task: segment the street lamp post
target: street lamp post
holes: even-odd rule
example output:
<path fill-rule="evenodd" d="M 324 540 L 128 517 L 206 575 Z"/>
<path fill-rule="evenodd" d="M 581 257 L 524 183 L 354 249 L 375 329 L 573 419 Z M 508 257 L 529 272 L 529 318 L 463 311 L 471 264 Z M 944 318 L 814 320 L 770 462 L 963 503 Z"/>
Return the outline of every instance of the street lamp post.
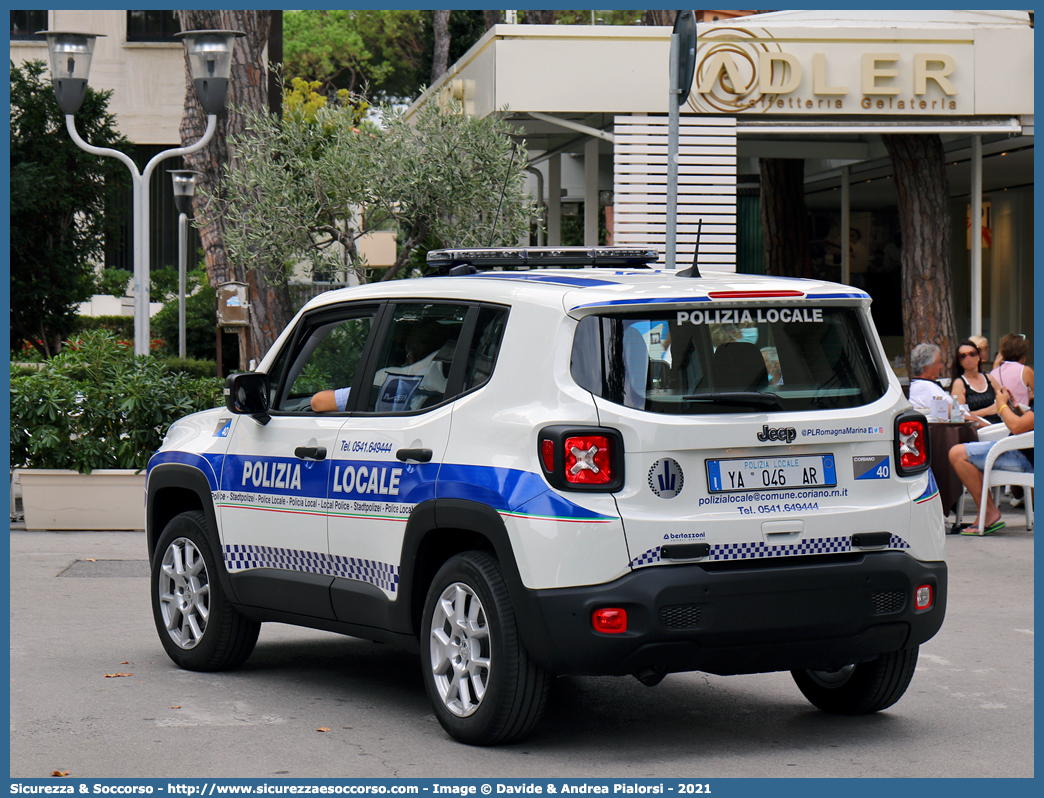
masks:
<path fill-rule="evenodd" d="M 676 270 L 677 224 L 680 107 L 688 99 L 694 73 L 697 39 L 695 17 L 693 10 L 678 10 L 671 36 L 669 75 L 668 179 L 667 194 L 665 256 L 665 269 Z"/>
<path fill-rule="evenodd" d="M 76 131 L 74 117 L 84 98 L 97 34 L 56 31 L 39 31 L 46 35 L 50 57 L 52 82 L 71 138 L 78 147 L 91 154 L 116 158 L 125 164 L 131 173 L 133 190 L 133 234 L 135 355 L 148 354 L 150 342 L 149 323 L 149 182 L 155 168 L 162 160 L 193 153 L 203 148 L 212 138 L 216 129 L 217 116 L 225 104 L 234 39 L 245 34 L 235 31 L 191 31 L 178 34 L 185 42 L 195 89 L 207 118 L 207 128 L 202 138 L 193 145 L 163 151 L 152 158 L 141 173 L 129 155 L 114 149 L 94 147 L 83 140 Z"/>
<path fill-rule="evenodd" d="M 187 219 L 191 209 L 197 178 L 201 173 L 190 170 L 169 170 L 172 176 L 175 204 L 179 213 L 179 239 L 178 290 L 179 358 L 186 358 L 186 285 L 187 263 Z"/>

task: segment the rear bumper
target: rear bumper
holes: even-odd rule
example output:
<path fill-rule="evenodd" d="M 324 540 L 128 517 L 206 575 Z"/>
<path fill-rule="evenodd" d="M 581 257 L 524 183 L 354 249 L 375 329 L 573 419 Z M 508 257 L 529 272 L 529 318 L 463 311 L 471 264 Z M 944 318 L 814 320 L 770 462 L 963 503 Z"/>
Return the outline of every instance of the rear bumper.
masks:
<path fill-rule="evenodd" d="M 888 652 L 916 646 L 934 636 L 944 622 L 948 574 L 945 562 L 921 562 L 901 552 L 887 551 L 766 566 L 760 563 L 722 569 L 716 563 L 643 567 L 610 584 L 566 589 L 527 591 L 518 615 L 529 652 L 545 667 L 558 674 L 618 675 L 651 671 L 665 673 L 695 670 L 725 675 L 809 668 L 829 671 Z M 627 610 L 627 631 L 619 634 L 596 633 L 591 626 L 591 612 L 602 607 L 619 607 Z M 913 591 L 924 583 L 933 586 L 933 606 L 921 611 L 913 609 Z"/>

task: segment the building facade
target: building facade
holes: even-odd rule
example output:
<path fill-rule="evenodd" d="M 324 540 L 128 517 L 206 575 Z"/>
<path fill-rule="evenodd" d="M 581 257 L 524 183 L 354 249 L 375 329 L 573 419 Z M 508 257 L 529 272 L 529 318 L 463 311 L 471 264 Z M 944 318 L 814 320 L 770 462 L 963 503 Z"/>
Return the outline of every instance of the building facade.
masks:
<path fill-rule="evenodd" d="M 821 11 L 769 13 L 698 24 L 697 72 L 682 112 L 679 158 L 678 263 L 692 259 L 698 230 L 703 268 L 752 271 L 760 270 L 759 159 L 802 159 L 813 259 L 818 274 L 862 287 L 879 300 L 874 314 L 890 355 L 902 353 L 897 199 L 882 133 L 939 135 L 945 150 L 950 193 L 951 263 L 958 335 L 984 333 L 995 347 L 1005 332 L 1033 333 L 1033 27 L 1028 12 L 922 11 L 858 12 Z M 599 243 L 598 210 L 601 206 L 614 244 L 639 243 L 665 248 L 669 27 L 503 26 L 492 28 L 413 107 L 437 97 L 457 96 L 470 114 L 506 113 L 526 142 L 534 175 L 530 185 L 547 207 L 547 243 L 562 243 L 563 208 L 584 214 L 583 243 Z M 971 213 L 982 218 L 980 246 L 972 246 Z"/>

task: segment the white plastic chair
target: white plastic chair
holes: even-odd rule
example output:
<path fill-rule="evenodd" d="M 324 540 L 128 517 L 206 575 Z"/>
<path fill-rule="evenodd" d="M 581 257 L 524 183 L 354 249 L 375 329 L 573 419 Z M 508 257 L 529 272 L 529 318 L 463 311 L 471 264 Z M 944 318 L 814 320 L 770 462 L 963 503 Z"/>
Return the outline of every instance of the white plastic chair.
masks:
<path fill-rule="evenodd" d="M 1003 437 L 992 447 L 987 455 L 983 475 L 983 484 L 977 528 L 983 531 L 988 492 L 993 487 L 1008 485 L 1019 485 L 1025 487 L 1024 501 L 1027 529 L 1033 530 L 1033 511 L 1032 490 L 1034 483 L 1034 474 L 994 469 L 993 464 L 1002 453 L 1007 451 L 1032 448 L 1034 432 L 1030 432 Z M 978 433 L 980 440 L 991 440 L 983 437 L 983 432 L 1002 425 L 992 425 Z"/>
<path fill-rule="evenodd" d="M 1006 425 L 1001 422 L 977 429 L 977 441 L 996 441 L 1008 436 L 1010 432 Z M 970 496 L 967 488 L 962 488 L 961 495 L 955 506 L 955 522 L 952 528 L 952 533 L 959 532 L 962 526 L 965 499 Z M 995 504 L 999 499 L 998 494 L 995 489 L 994 496 Z"/>
<path fill-rule="evenodd" d="M 995 441 L 1009 436 L 1010 432 L 1007 426 L 1003 423 L 995 423 L 977 430 L 977 437 L 979 441 Z"/>
<path fill-rule="evenodd" d="M 977 437 L 979 441 L 998 441 L 1009 436 L 1010 432 L 1007 426 L 1003 423 L 996 423 L 977 430 Z M 952 528 L 954 534 L 961 529 L 965 500 L 969 495 L 966 487 L 962 492 L 955 508 L 955 522 Z M 997 471 L 994 480 L 988 487 L 994 491 L 994 503 L 999 505 L 999 488 L 1008 484 L 1018 484 L 998 481 L 996 476 L 1002 474 L 1012 474 L 1016 472 L 1007 472 Z M 1028 529 L 1032 529 L 1032 504 L 1026 504 Z M 1023 476 L 1032 478 L 1032 475 L 1020 475 Z M 987 484 L 984 478 L 984 486 Z M 1027 447 L 1015 447 L 1019 448 L 1029 448 Z"/>

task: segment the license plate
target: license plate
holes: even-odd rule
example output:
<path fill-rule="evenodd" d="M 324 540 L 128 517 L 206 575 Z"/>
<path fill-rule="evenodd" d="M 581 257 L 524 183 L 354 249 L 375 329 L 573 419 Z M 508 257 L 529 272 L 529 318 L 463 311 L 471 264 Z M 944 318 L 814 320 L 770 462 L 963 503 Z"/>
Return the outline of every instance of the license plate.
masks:
<path fill-rule="evenodd" d="M 834 459 L 831 454 L 814 455 L 738 458 L 706 461 L 709 491 L 713 493 L 774 490 L 807 487 L 832 487 L 837 485 Z"/>

